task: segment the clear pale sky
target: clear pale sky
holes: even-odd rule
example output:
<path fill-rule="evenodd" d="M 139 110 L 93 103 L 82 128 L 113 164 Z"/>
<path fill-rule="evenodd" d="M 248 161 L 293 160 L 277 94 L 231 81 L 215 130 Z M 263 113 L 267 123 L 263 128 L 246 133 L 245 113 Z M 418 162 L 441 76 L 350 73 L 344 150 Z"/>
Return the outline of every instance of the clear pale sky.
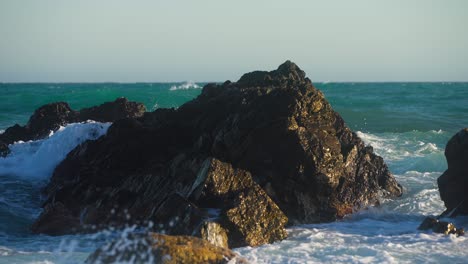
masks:
<path fill-rule="evenodd" d="M 0 82 L 91 82 L 112 81 L 123 82 L 146 81 L 210 81 L 237 80 L 242 73 L 258 69 L 269 71 L 288 59 L 297 63 L 313 81 L 468 81 L 468 0 L 331 0 L 317 1 L 307 0 L 271 1 L 241 0 L 230 1 L 216 0 L 125 0 L 0 0 Z"/>

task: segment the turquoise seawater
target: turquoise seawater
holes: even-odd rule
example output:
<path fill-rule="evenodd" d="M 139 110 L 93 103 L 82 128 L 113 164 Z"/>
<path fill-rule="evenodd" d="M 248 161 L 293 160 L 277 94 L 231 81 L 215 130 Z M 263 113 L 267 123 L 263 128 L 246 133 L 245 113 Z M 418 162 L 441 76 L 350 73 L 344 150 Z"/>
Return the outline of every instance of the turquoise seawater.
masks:
<path fill-rule="evenodd" d="M 289 238 L 281 242 L 254 248 L 241 248 L 235 250 L 254 263 L 465 263 L 468 258 L 468 239 L 417 231 L 417 227 L 425 215 L 437 215 L 443 211 L 444 207 L 438 193 L 436 180 L 447 167 L 444 155 L 445 145 L 452 135 L 462 128 L 468 126 L 468 83 L 317 83 L 316 87 L 321 90 L 337 112 L 341 114 L 347 123 L 367 144 L 371 144 L 377 153 L 383 157 L 405 190 L 403 197 L 393 200 L 382 200 L 382 206 L 360 212 L 334 223 L 297 226 L 288 229 Z M 47 181 L 54 168 L 78 142 L 104 134 L 110 124 L 91 123 L 72 124 L 51 135 L 48 139 L 11 145 L 12 153 L 6 158 L 0 158 L 0 263 L 82 263 L 95 248 L 125 233 L 107 231 L 94 234 L 53 237 L 41 235 L 32 235 L 28 228 L 40 212 L 40 189 Z M 161 107 L 177 107 L 201 93 L 202 83 L 138 83 L 32 84 L 0 84 L 0 131 L 16 123 L 25 124 L 35 109 L 44 104 L 57 101 L 66 101 L 75 109 L 96 105 L 123 96 L 135 101 L 143 102 L 149 111 Z M 468 229 L 468 218 L 458 218 L 456 223 Z"/>

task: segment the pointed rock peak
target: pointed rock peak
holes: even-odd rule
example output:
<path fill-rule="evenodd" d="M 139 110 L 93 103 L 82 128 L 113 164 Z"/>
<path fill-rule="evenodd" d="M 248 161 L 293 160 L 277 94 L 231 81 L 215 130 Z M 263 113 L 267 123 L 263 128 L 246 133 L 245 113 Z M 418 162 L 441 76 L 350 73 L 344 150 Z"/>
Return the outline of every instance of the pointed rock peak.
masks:
<path fill-rule="evenodd" d="M 280 65 L 276 71 L 278 75 L 279 74 L 289 77 L 294 77 L 295 79 L 299 79 L 303 80 L 305 77 L 305 72 L 300 69 L 297 65 L 289 60 L 287 60 L 287 61 Z"/>
<path fill-rule="evenodd" d="M 301 83 L 306 81 L 305 72 L 300 69 L 296 64 L 288 60 L 282 64 L 275 70 L 269 72 L 265 71 L 256 71 L 244 74 L 237 83 L 243 86 L 267 86 L 276 85 L 281 86 L 288 83 Z"/>

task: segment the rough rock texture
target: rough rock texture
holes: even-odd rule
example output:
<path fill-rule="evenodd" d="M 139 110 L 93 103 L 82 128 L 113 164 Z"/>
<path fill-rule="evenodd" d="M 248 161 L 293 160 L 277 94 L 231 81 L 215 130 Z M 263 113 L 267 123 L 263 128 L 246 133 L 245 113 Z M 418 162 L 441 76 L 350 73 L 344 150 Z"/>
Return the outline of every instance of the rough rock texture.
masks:
<path fill-rule="evenodd" d="M 466 191 L 468 188 L 468 128 L 464 128 L 452 137 L 448 142 L 446 146 L 445 153 L 448 165 L 448 169 L 439 177 L 437 181 L 441 198 L 444 202 L 447 209 L 443 214 L 444 215 L 455 216 L 459 214 L 464 215 L 468 215 L 468 192 Z"/>
<path fill-rule="evenodd" d="M 227 234 L 229 246 L 258 245 L 285 238 L 284 226 L 288 220 L 290 224 L 332 221 L 358 209 L 376 204 L 381 196 L 393 197 L 401 195 L 401 188 L 389 171 L 381 157 L 375 155 L 371 147 L 365 146 L 361 139 L 346 126 L 343 120 L 331 107 L 322 94 L 296 65 L 288 61 L 274 71 L 246 73 L 237 83 L 226 82 L 220 85 L 210 84 L 204 87 L 200 96 L 177 109 L 160 109 L 136 119 L 123 119 L 114 123 L 106 135 L 95 141 L 88 141 L 74 149 L 56 169 L 46 190 L 48 198 L 44 206 L 60 202 L 67 210 L 67 218 L 71 216 L 79 220 L 82 227 L 93 226 L 122 225 L 126 223 L 147 224 L 150 220 L 158 231 L 173 234 L 202 235 L 202 227 L 213 221 Z M 47 232 L 47 222 L 41 222 L 33 227 L 34 232 Z M 62 233 L 69 233 L 71 228 L 64 223 Z M 56 211 L 45 209 L 43 218 Z"/>
<path fill-rule="evenodd" d="M 206 207 L 221 208 L 222 212 L 220 221 L 229 231 L 229 246 L 234 247 L 246 245 L 255 246 L 269 243 L 286 238 L 287 234 L 283 227 L 287 224 L 288 219 L 278 207 L 259 186 L 253 180 L 249 172 L 239 169 L 235 169 L 231 166 L 213 158 L 210 163 L 202 191 L 200 197 L 196 197 L 199 204 Z"/>
<path fill-rule="evenodd" d="M 90 255 L 85 263 L 153 263 L 176 264 L 181 263 L 206 264 L 237 263 L 239 264 L 248 262 L 228 249 L 212 245 L 208 241 L 198 238 L 186 236 L 170 236 L 153 233 L 145 235 L 133 235 L 132 237 L 121 239 L 110 244 L 102 247 Z"/>
<path fill-rule="evenodd" d="M 134 102 L 130 102 L 125 98 L 119 98 L 112 102 L 108 102 L 96 107 L 86 108 L 79 111 L 72 110 L 68 104 L 64 102 L 51 103 L 38 108 L 30 118 L 28 122 L 25 126 L 15 125 L 6 129 L 4 133 L 0 135 L 0 156 L 8 154 L 8 150 L 7 145 L 19 140 L 24 141 L 35 140 L 43 138 L 49 135 L 51 131 L 56 131 L 59 127 L 69 123 L 91 120 L 102 122 L 113 122 L 120 119 L 127 118 L 134 118 L 142 116 L 146 110 L 143 104 Z"/>
<path fill-rule="evenodd" d="M 426 217 L 419 227 L 418 226 L 418 230 L 432 230 L 433 232 L 445 234 L 445 235 L 454 234 L 458 236 L 463 236 L 465 233 L 463 228 L 459 228 L 457 229 L 453 223 L 443 221 L 439 221 L 438 219 L 430 217 Z"/>

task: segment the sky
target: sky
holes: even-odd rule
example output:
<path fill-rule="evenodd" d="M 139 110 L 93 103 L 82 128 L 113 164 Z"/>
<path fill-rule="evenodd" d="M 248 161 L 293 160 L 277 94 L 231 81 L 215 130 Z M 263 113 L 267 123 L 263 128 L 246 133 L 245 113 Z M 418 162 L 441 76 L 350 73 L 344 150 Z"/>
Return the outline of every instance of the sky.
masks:
<path fill-rule="evenodd" d="M 237 80 L 243 73 L 255 70 L 273 70 L 288 58 L 300 66 L 313 81 L 468 81 L 468 1 L 464 0 L 290 0 L 286 1 L 244 0 L 227 1 L 219 0 L 80 0 L 0 0 L 0 82 L 133 82 L 212 81 Z"/>

